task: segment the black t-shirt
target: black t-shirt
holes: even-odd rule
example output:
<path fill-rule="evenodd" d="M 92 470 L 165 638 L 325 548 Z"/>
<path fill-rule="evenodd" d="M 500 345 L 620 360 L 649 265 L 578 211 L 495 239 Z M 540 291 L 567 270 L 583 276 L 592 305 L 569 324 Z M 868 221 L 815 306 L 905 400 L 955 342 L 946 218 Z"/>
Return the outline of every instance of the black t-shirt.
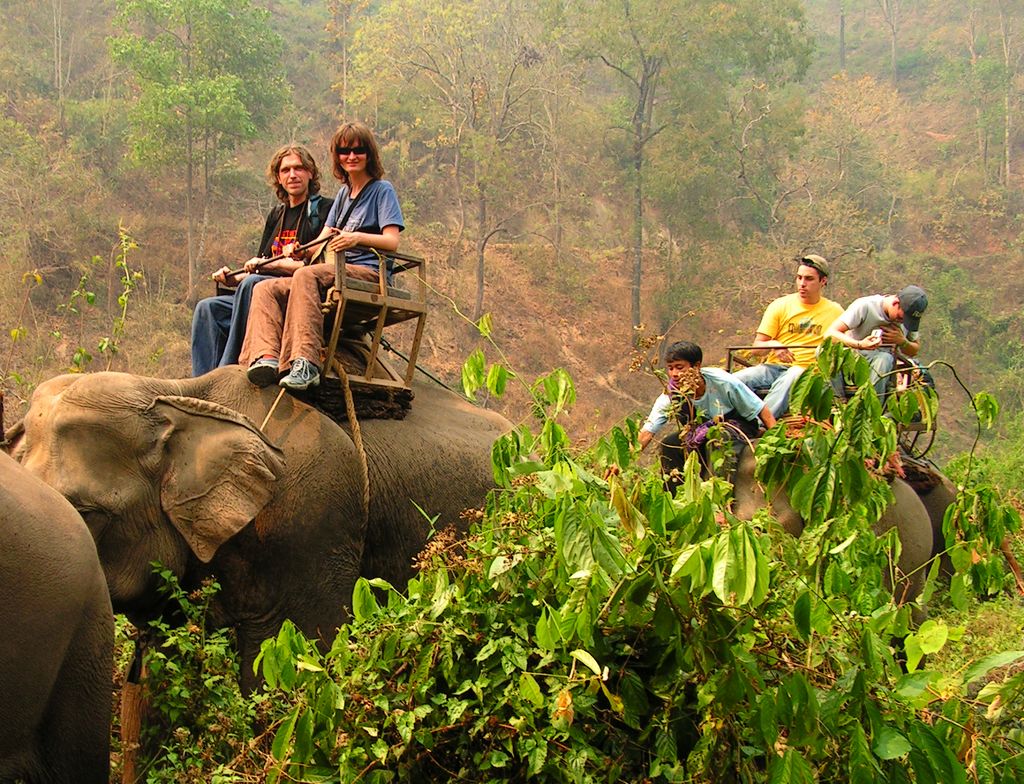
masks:
<path fill-rule="evenodd" d="M 314 224 L 307 212 L 308 200 L 299 205 L 286 208 L 284 204 L 277 205 L 268 213 L 257 256 L 261 258 L 270 258 L 279 254 L 284 245 L 295 240 L 297 227 L 298 241 L 303 244 L 311 241 L 317 237 L 325 224 L 327 216 L 333 203 L 333 199 L 322 195 L 317 206 L 319 221 Z"/>
<path fill-rule="evenodd" d="M 286 207 L 283 218 L 280 224 L 280 228 L 271 242 L 270 255 L 275 256 L 280 255 L 284 246 L 296 241 L 297 234 L 305 215 L 307 203 L 303 201 L 300 205 Z"/>

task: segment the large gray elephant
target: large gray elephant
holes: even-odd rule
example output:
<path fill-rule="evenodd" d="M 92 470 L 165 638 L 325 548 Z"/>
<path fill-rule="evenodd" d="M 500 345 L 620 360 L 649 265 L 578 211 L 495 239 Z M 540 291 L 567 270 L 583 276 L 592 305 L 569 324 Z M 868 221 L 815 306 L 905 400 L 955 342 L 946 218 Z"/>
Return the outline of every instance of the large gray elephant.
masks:
<path fill-rule="evenodd" d="M 111 604 L 93 540 L 77 511 L 61 496 L 0 451 L 0 627 L 3 631 L 0 655 L 0 781 L 24 780 L 36 784 L 104 784 L 108 781 L 114 629 Z"/>
<path fill-rule="evenodd" d="M 160 599 L 149 563 L 159 560 L 188 585 L 213 572 L 221 584 L 214 621 L 236 628 L 245 687 L 255 685 L 251 667 L 262 640 L 274 635 L 286 617 L 306 633 L 329 641 L 346 617 L 357 577 L 382 577 L 401 587 L 411 574 L 411 561 L 427 539 L 431 523 L 424 515 L 437 518 L 437 525 L 459 524 L 461 510 L 480 505 L 493 484 L 489 450 L 496 437 L 510 427 L 507 421 L 435 386 L 417 385 L 412 409 L 404 420 L 365 420 L 360 423 L 367 461 L 365 469 L 349 432 L 318 411 L 286 394 L 261 432 L 258 427 L 270 410 L 278 390 L 259 390 L 247 381 L 243 368 L 226 367 L 195 379 L 161 380 L 116 373 L 61 376 L 39 385 L 22 424 L 13 431 L 13 454 L 24 466 L 66 496 L 82 514 L 95 538 L 115 608 L 135 618 L 152 616 Z"/>
<path fill-rule="evenodd" d="M 928 565 L 934 551 L 932 513 L 938 514 L 940 528 L 944 506 L 939 511 L 940 496 L 935 495 L 935 509 L 929 509 L 909 484 L 896 478 L 891 485 L 895 501 L 888 507 L 874 527 L 876 533 L 881 534 L 896 526 L 902 546 L 897 568 L 905 576 L 894 588 L 894 595 L 899 599 L 913 599 L 921 592 L 927 575 Z M 758 482 L 754 481 L 755 461 L 753 453 L 749 448 L 743 451 L 738 465 L 734 489 L 734 512 L 742 519 L 751 519 L 757 510 L 769 504 Z M 790 505 L 784 491 L 780 489 L 771 499 L 771 508 L 784 529 L 798 537 L 804 528 L 803 521 Z"/>

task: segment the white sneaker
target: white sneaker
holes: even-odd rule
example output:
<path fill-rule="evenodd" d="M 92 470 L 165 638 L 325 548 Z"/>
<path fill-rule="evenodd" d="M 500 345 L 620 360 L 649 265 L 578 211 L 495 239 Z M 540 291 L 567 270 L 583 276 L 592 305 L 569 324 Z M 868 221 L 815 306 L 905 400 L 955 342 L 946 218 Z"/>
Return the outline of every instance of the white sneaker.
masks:
<path fill-rule="evenodd" d="M 317 367 L 312 362 L 300 357 L 293 361 L 289 374 L 279 381 L 279 386 L 296 391 L 301 391 L 320 384 L 320 373 Z"/>

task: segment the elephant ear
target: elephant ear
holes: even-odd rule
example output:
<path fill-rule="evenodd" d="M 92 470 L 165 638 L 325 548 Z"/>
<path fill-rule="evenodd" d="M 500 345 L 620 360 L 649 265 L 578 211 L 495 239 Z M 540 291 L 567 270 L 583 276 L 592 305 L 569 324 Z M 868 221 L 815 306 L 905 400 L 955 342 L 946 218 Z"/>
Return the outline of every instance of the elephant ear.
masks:
<path fill-rule="evenodd" d="M 282 451 L 269 441 L 249 419 L 235 411 L 210 401 L 180 396 L 159 396 L 147 410 L 158 422 L 158 434 L 165 460 L 160 490 L 161 504 L 165 513 L 199 559 L 205 563 L 211 560 L 220 546 L 254 520 L 275 495 L 277 482 L 284 474 L 285 465 Z"/>

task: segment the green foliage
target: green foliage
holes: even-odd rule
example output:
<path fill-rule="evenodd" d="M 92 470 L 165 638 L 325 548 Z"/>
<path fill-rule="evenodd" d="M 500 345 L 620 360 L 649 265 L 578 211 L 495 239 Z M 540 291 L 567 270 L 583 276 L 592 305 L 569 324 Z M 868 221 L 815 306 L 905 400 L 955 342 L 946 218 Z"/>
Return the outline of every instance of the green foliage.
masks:
<path fill-rule="evenodd" d="M 960 486 L 954 504 L 947 509 L 943 522 L 943 532 L 947 552 L 956 571 L 950 583 L 950 598 L 956 608 L 965 609 L 971 596 L 994 596 L 1012 583 L 1012 576 L 1004 567 L 1003 547 L 1009 547 L 1009 537 L 1021 529 L 1021 517 L 1017 507 L 1006 503 L 989 475 L 992 471 L 990 465 L 974 472 L 975 459 L 972 451 L 950 467 Z M 999 412 L 998 403 L 993 396 L 983 392 L 973 396 L 971 402 L 977 421 L 979 435 L 994 426 Z"/>
<path fill-rule="evenodd" d="M 192 592 L 185 591 L 169 570 L 158 567 L 157 571 L 171 611 L 181 613 L 180 623 L 158 620 L 151 622 L 143 635 L 156 643 L 145 648 L 145 669 L 144 687 L 149 698 L 149 711 L 143 727 L 142 754 L 160 761 L 148 771 L 146 781 L 152 784 L 160 782 L 209 781 L 221 784 L 240 780 L 230 775 L 227 764 L 241 753 L 253 735 L 252 729 L 262 705 L 262 698 L 248 699 L 239 691 L 238 668 L 232 635 L 226 630 L 207 630 L 209 607 L 220 587 L 211 579 Z"/>
<path fill-rule="evenodd" d="M 65 372 L 85 372 L 91 369 L 95 351 L 107 355 L 106 370 L 111 368 L 128 323 L 128 305 L 131 295 L 143 280 L 142 272 L 129 267 L 129 254 L 138 247 L 126 229 L 121 225 L 113 267 L 118 273 L 121 290 L 117 298 L 119 313 L 113 316 L 109 335 L 96 335 L 105 325 L 97 323 L 97 274 L 103 270 L 104 259 L 96 254 L 80 265 L 78 281 L 65 300 L 55 306 L 55 315 L 44 327 L 32 309 L 33 293 L 44 286 L 44 277 L 35 269 L 23 274 L 21 280 L 24 288 L 15 321 L 7 330 L 10 345 L 0 375 L 0 397 L 5 391 L 18 390 L 27 396 L 37 380 L 29 367 L 32 351 L 41 354 L 34 359 L 37 366 L 50 360 L 58 347 L 65 346 L 67 363 L 60 369 Z"/>
<path fill-rule="evenodd" d="M 283 95 L 283 85 L 274 64 L 284 42 L 270 29 L 268 12 L 253 7 L 248 1 L 228 3 L 217 0 L 174 0 L 168 3 L 151 0 L 123 0 L 118 4 L 119 22 L 126 32 L 110 41 L 113 59 L 129 68 L 138 80 L 142 94 L 131 115 L 133 151 L 139 160 L 163 165 L 178 161 L 184 151 L 201 152 L 208 165 L 216 160 L 220 151 L 254 135 L 257 129 L 267 124 Z"/>
<path fill-rule="evenodd" d="M 130 140 L 135 161 L 155 169 L 174 167 L 184 176 L 184 198 L 187 226 L 188 292 L 191 296 L 197 278 L 195 239 L 204 238 L 209 213 L 204 204 L 202 225 L 198 221 L 194 201 L 197 179 L 204 199 L 209 199 L 214 177 L 230 151 L 268 126 L 287 94 L 277 63 L 284 41 L 269 25 L 269 12 L 255 7 L 247 0 L 119 0 L 117 21 L 123 32 L 109 41 L 113 61 L 127 68 L 138 84 L 138 97 L 129 110 Z"/>
<path fill-rule="evenodd" d="M 514 376 L 502 363 L 493 363 L 488 366 L 484 354 L 480 349 L 472 353 L 463 364 L 462 371 L 462 384 L 464 395 L 473 400 L 480 389 L 485 388 L 491 395 L 500 396 L 504 394 L 508 380 Z"/>
<path fill-rule="evenodd" d="M 588 455 L 573 455 L 552 421 L 571 396 L 572 383 L 560 372 L 535 383 L 541 436 L 519 427 L 494 448 L 495 473 L 509 479 L 489 500 L 483 519 L 463 542 L 437 541 L 424 556 L 424 567 L 403 596 L 382 581 L 360 581 L 353 599 L 353 619 L 325 654 L 288 624 L 264 645 L 259 663 L 278 711 L 269 781 L 560 781 L 968 781 L 960 750 L 968 746 L 985 771 L 978 781 L 1008 781 L 1024 773 L 1013 742 L 998 725 L 1009 713 L 981 718 L 965 695 L 970 681 L 1020 655 L 1008 652 L 955 677 L 920 668 L 925 655 L 941 651 L 959 632 L 943 623 L 927 623 L 907 638 L 908 672 L 900 668 L 890 639 L 907 631 L 909 607 L 896 608 L 882 578 L 893 556 L 894 537 L 877 540 L 869 530 L 887 498 L 885 483 L 863 467 L 868 455 L 880 465 L 895 447 L 892 427 L 868 387 L 852 415 L 793 440 L 774 430 L 757 456 L 769 474 L 801 476 L 794 484 L 812 523 L 800 541 L 787 538 L 766 515 L 747 525 L 717 503 L 716 480 L 703 480 L 692 456 L 674 496 L 666 492 L 659 477 L 634 467 L 636 423 L 615 429 Z M 807 379 L 801 405 L 815 411 L 831 391 Z M 1013 677 L 984 693 L 1003 710 L 1018 686 Z M 605 482 L 586 466 L 614 461 L 622 470 Z"/>
<path fill-rule="evenodd" d="M 120 281 L 122 288 L 117 301 L 120 308 L 119 314 L 114 317 L 111 336 L 100 338 L 98 347 L 101 353 L 107 354 L 108 358 L 106 369 L 109 370 L 114 357 L 118 350 L 118 344 L 124 333 L 130 296 L 143 277 L 142 272 L 132 270 L 129 265 L 129 253 L 139 247 L 122 224 L 119 228 L 119 248 L 115 261 L 115 267 L 120 274 Z"/>

